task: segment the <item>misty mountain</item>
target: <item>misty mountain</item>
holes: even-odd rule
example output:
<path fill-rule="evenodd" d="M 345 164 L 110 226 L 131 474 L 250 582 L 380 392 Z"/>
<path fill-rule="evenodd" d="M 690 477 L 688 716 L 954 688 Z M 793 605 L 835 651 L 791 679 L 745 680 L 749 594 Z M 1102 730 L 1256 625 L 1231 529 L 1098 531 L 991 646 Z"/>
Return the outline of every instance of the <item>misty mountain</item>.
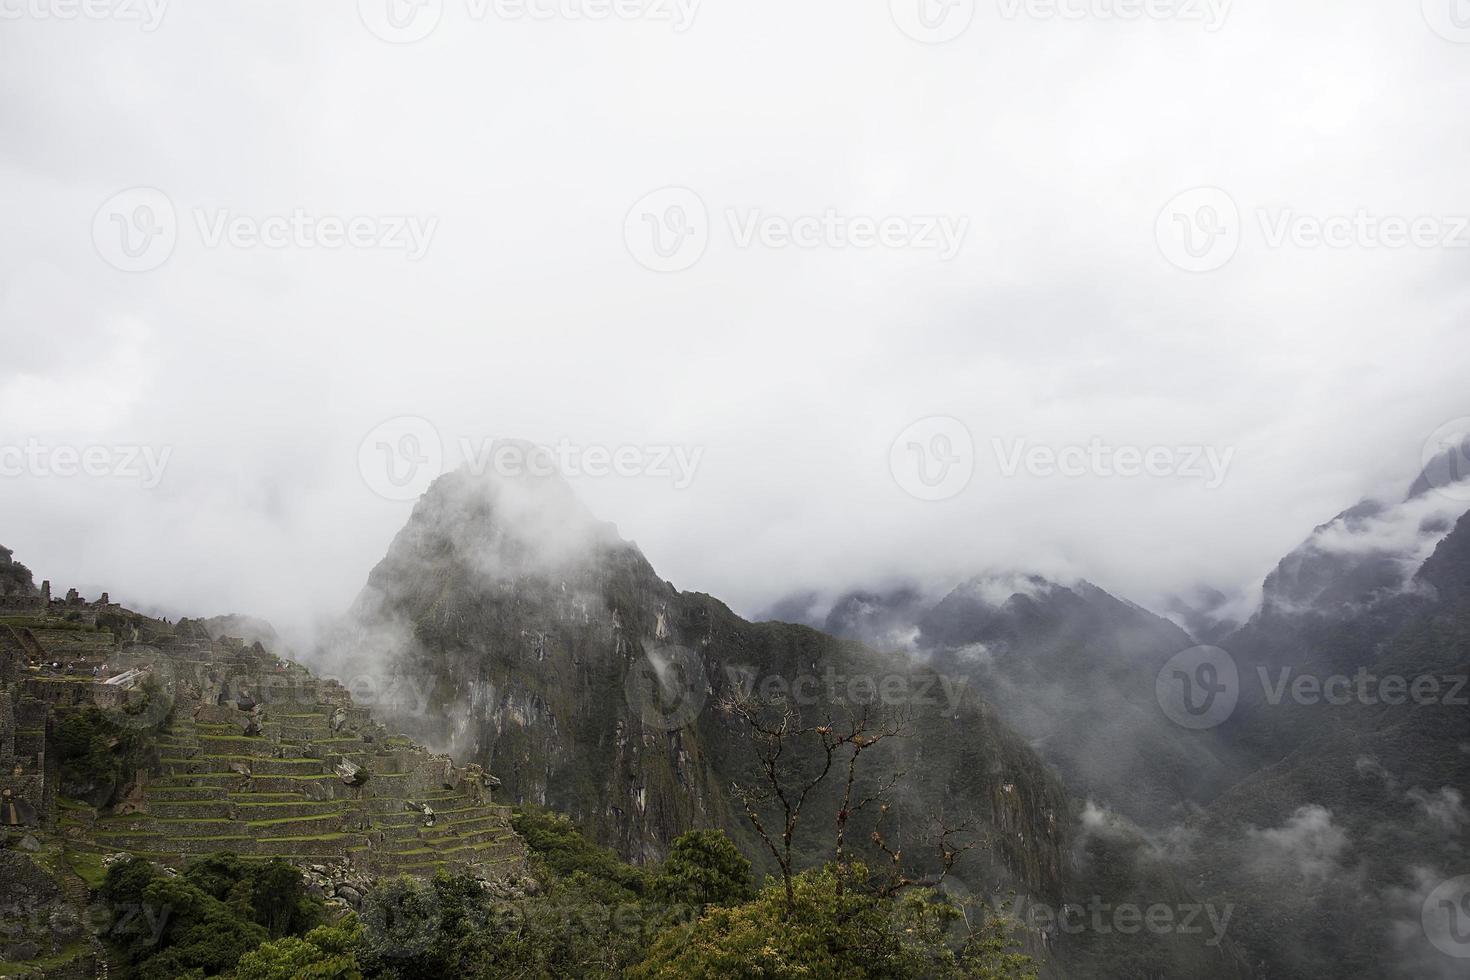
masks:
<path fill-rule="evenodd" d="M 746 623 L 713 597 L 679 591 L 658 576 L 639 550 L 589 514 L 561 478 L 490 479 L 459 471 L 436 480 L 369 579 L 352 612 L 350 652 L 358 664 L 379 660 L 425 687 L 420 708 L 394 716 L 405 731 L 487 766 L 503 781 L 508 798 L 551 806 L 581 820 L 602 840 L 635 860 L 656 859 L 674 836 L 692 827 L 723 827 L 759 856 L 761 847 L 731 798 L 731 783 L 750 777 L 755 757 L 721 701 L 743 689 L 805 691 L 811 718 L 851 710 L 870 684 L 890 684 L 915 734 L 874 767 L 908 773 L 894 803 L 895 824 L 917 832 L 932 811 L 965 815 L 993 835 L 995 868 L 975 869 L 983 878 L 1002 870 L 1027 888 L 1051 894 L 1060 884 L 1070 811 L 1065 793 L 1032 752 L 969 691 L 944 687 L 945 678 L 897 653 L 880 653 L 799 625 Z M 673 688 L 655 705 L 637 685 L 646 676 Z M 819 848 L 825 829 L 807 844 Z"/>
<path fill-rule="evenodd" d="M 1420 906 L 1434 884 L 1463 873 L 1470 860 L 1470 816 L 1464 804 L 1470 780 L 1470 517 L 1462 517 L 1404 588 L 1370 601 L 1338 605 L 1336 614 L 1266 611 L 1224 644 L 1241 671 L 1241 703 L 1221 733 L 1252 759 L 1251 771 L 1212 804 L 1189 832 L 1199 846 L 1199 885 L 1209 894 L 1253 895 L 1258 913 L 1243 920 L 1239 938 L 1252 954 L 1297 977 L 1373 976 L 1433 978 L 1463 976 L 1449 958 L 1422 955 L 1417 937 Z M 1336 581 L 1366 582 L 1376 573 L 1339 566 Z M 1379 556 L 1368 554 L 1363 564 L 1380 565 Z M 1294 923 L 1290 930 L 1270 925 L 1272 921 Z"/>
<path fill-rule="evenodd" d="M 1207 733 L 1183 733 L 1160 712 L 1155 696 L 1155 677 L 1168 658 L 1196 644 L 1178 625 L 1083 581 L 1067 587 L 1036 575 L 977 575 L 936 600 L 926 599 L 915 588 L 905 586 L 882 592 L 856 591 L 841 595 L 821 622 L 828 631 L 880 647 L 909 649 L 939 670 L 970 679 L 1005 720 L 1060 772 L 1073 794 L 1105 803 L 1145 825 L 1165 822 L 1180 806 L 1207 800 L 1229 783 L 1228 749 Z"/>
<path fill-rule="evenodd" d="M 13 560 L 13 551 L 0 545 L 0 596 L 9 597 L 35 597 L 41 595 L 34 583 L 32 571 L 24 565 Z"/>
<path fill-rule="evenodd" d="M 934 816 L 971 824 L 978 846 L 963 856 L 945 887 L 988 896 L 1012 890 L 1032 901 L 1085 904 L 1090 896 L 1148 902 L 1189 893 L 1166 865 L 1145 869 L 1126 856 L 1143 840 L 1136 835 L 1103 839 L 1082 825 L 1082 807 L 1032 749 L 959 674 L 894 648 L 880 649 L 798 624 L 745 621 L 709 595 L 680 591 L 657 574 L 636 546 L 593 517 L 559 477 L 504 479 L 457 471 L 436 480 L 373 571 L 334 644 L 320 652 L 339 677 L 387 671 L 416 696 L 374 706 L 407 733 L 496 773 L 506 800 L 546 805 L 574 817 L 603 842 L 636 861 L 657 860 L 675 835 L 696 826 L 724 828 L 760 867 L 771 862 L 735 798 L 734 786 L 759 783 L 751 737 L 725 705 L 733 694 L 779 692 L 799 704 L 804 720 L 842 719 L 865 702 L 900 713 L 909 736 L 884 743 L 864 757 L 859 789 L 869 793 L 896 775 L 883 828 L 918 870 L 932 864 L 925 838 Z M 1025 931 L 1028 949 L 1067 967 L 1057 977 L 1144 975 L 1145 963 L 1189 976 L 1245 976 L 1231 943 L 1205 945 L 1198 936 L 1151 935 L 1104 948 L 1098 935 L 1060 935 L 1054 928 Z M 831 780 L 807 804 L 813 816 L 798 833 L 798 851 L 808 865 L 828 859 L 839 780 Z M 877 627 L 883 620 L 854 602 L 842 614 Z M 807 748 L 798 752 L 800 765 L 817 763 Z M 1120 602 L 1112 614 L 1135 616 Z M 1088 592 L 1084 603 L 1108 604 Z M 852 835 L 865 842 L 870 825 Z"/>

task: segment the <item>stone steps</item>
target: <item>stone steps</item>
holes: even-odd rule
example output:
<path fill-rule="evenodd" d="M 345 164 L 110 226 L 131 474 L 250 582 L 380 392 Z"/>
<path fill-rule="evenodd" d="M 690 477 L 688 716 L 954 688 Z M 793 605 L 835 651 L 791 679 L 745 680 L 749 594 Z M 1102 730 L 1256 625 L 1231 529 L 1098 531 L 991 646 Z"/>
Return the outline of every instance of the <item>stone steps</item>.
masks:
<path fill-rule="evenodd" d="M 172 775 L 184 775 L 216 772 L 236 763 L 246 765 L 254 776 L 295 775 L 330 775 L 328 768 L 321 759 L 279 759 L 266 756 L 211 756 L 192 759 L 162 759 L 161 764 L 163 772 Z"/>
<path fill-rule="evenodd" d="M 235 806 L 226 799 L 217 800 L 187 801 L 168 802 L 155 800 L 150 800 L 147 805 L 147 814 L 159 818 L 228 819 Z"/>
<path fill-rule="evenodd" d="M 487 843 L 505 843 L 514 840 L 514 834 L 501 827 L 494 827 L 472 832 L 452 832 L 435 836 L 432 830 L 426 832 L 424 839 L 428 846 L 438 848 L 455 848 L 468 845 Z"/>
<path fill-rule="evenodd" d="M 436 821 L 435 830 L 446 828 L 456 833 L 472 833 L 482 831 L 486 829 L 503 827 L 507 821 L 503 818 L 489 814 L 482 816 L 476 816 L 456 821 L 452 820 L 447 822 L 441 819 Z"/>
<path fill-rule="evenodd" d="M 469 784 L 445 789 L 447 761 L 415 747 L 406 736 L 391 736 L 373 721 L 369 709 L 352 704 L 347 688 L 296 668 L 279 669 L 274 658 L 251 650 L 191 641 L 154 650 L 140 646 L 108 661 L 113 668 L 134 659 L 141 664 L 168 660 L 182 691 L 226 691 L 228 703 L 179 701 L 171 728 L 159 738 L 160 768 L 145 786 L 141 813 L 99 819 L 79 845 L 103 855 L 123 851 L 179 867 L 200 855 L 228 850 L 252 861 L 281 857 L 299 864 L 330 864 L 347 857 L 368 874 L 415 873 L 480 866 L 515 870 L 525 865 L 525 846 L 510 827 L 510 807 L 480 801 Z M 347 787 L 333 770 L 343 759 L 366 769 L 370 777 L 362 787 Z M 244 735 L 252 716 L 234 704 L 242 689 L 259 704 L 259 734 Z M 424 827 L 423 804 L 435 810 L 435 826 Z M 331 722 L 341 706 L 347 718 L 334 733 Z M 232 764 L 249 768 L 249 777 L 231 770 Z"/>
<path fill-rule="evenodd" d="M 228 796 L 223 788 L 213 786 L 201 786 L 184 783 L 176 785 L 159 785 L 155 782 L 147 788 L 147 796 L 150 802 L 155 801 L 166 803 L 206 800 L 223 800 Z"/>
<path fill-rule="evenodd" d="M 361 833 L 333 832 L 304 836 L 276 836 L 227 834 L 203 836 L 187 836 L 142 832 L 94 834 L 98 843 L 115 851 L 158 853 L 183 856 L 204 855 L 223 851 L 244 855 L 288 857 L 298 861 L 302 855 L 345 855 L 350 847 L 368 847 L 368 839 Z"/>
<path fill-rule="evenodd" d="M 313 801 L 303 799 L 297 801 L 265 803 L 232 803 L 238 818 L 250 822 L 273 819 L 319 816 L 329 814 L 337 814 L 344 815 L 350 812 L 354 806 L 353 801 L 343 800 Z"/>

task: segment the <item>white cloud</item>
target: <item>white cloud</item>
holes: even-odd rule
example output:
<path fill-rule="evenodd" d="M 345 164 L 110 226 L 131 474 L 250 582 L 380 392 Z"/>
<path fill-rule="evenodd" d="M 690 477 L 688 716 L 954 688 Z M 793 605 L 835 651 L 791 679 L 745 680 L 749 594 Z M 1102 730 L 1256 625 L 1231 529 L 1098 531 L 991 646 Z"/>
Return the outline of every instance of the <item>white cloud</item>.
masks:
<path fill-rule="evenodd" d="M 1267 249 L 1254 225 L 1256 207 L 1320 213 L 1460 214 L 1469 149 L 1451 127 L 1470 94 L 1463 53 L 1428 30 L 1414 5 L 1240 4 L 1214 34 L 1189 24 L 1003 20 L 987 9 L 968 33 L 939 48 L 915 43 L 895 28 L 885 4 L 705 3 L 687 32 L 649 23 L 471 22 L 451 3 L 442 28 L 416 45 L 385 45 L 362 27 L 353 4 L 251 3 L 228 13 L 173 4 L 155 32 L 107 22 L 8 21 L 0 45 L 0 209 L 7 229 L 0 250 L 0 430 L 36 430 L 53 417 L 82 440 L 114 434 L 175 447 L 168 477 L 156 493 L 42 481 L 0 482 L 0 540 L 49 577 L 189 613 L 236 609 L 299 623 L 345 607 L 409 511 L 371 496 L 356 470 L 356 444 L 385 418 L 419 414 L 450 435 L 704 447 L 699 477 L 685 492 L 648 478 L 579 481 L 592 510 L 640 543 L 663 575 L 752 611 L 795 587 L 903 576 L 959 582 L 983 567 L 1067 568 L 1148 605 L 1195 582 L 1256 582 L 1309 528 L 1371 490 L 1410 481 L 1426 434 L 1459 414 L 1469 340 L 1462 252 Z M 673 183 L 697 189 L 718 224 L 725 209 L 968 216 L 966 248 L 950 263 L 923 252 L 739 249 L 721 232 L 691 271 L 659 276 L 636 265 L 621 239 L 628 208 L 647 192 Z M 966 492 L 940 505 L 908 498 L 886 469 L 893 437 L 933 413 L 961 418 L 983 451 L 992 441 L 1235 447 L 1227 481 L 1209 492 L 1192 480 L 1004 477 L 983 457 Z M 408 214 L 440 219 L 422 261 L 380 251 L 205 248 L 190 217 L 197 208 L 243 213 Z M 1167 264 L 1152 238 L 1159 209 L 1180 191 L 1206 183 L 1228 189 L 1247 220 L 1238 256 L 1218 273 L 1191 276 Z M 123 274 L 102 262 L 89 236 L 100 203 L 138 184 L 165 190 L 182 218 L 173 258 L 153 272 Z M 147 324 L 147 342 L 108 333 L 123 323 Z"/>

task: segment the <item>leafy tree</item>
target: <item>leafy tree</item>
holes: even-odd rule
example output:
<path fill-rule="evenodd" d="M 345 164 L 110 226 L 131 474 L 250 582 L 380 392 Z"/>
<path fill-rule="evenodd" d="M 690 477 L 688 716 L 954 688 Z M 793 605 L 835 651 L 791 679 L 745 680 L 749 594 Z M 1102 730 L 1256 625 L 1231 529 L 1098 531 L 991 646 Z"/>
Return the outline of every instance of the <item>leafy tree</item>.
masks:
<path fill-rule="evenodd" d="M 687 904 L 702 907 L 710 905 L 735 905 L 750 900 L 755 894 L 751 882 L 751 863 L 739 851 L 724 832 L 716 830 L 689 831 L 674 841 L 662 872 L 655 881 L 655 891 L 659 898 L 671 905 Z"/>
<path fill-rule="evenodd" d="M 533 807 L 520 807 L 513 814 L 513 828 L 523 837 L 538 864 L 556 875 L 567 876 L 579 872 L 607 881 L 638 895 L 645 894 L 649 884 L 649 873 L 624 862 L 611 850 L 597 846 L 586 838 L 572 821 L 564 815 Z"/>
<path fill-rule="evenodd" d="M 364 955 L 369 963 L 383 969 L 390 969 L 406 978 L 440 976 L 443 968 L 441 941 L 442 922 L 440 900 L 434 884 L 403 875 L 380 884 L 365 896 L 361 915 L 364 927 Z"/>
<path fill-rule="evenodd" d="M 789 894 L 784 880 L 767 886 L 754 901 L 733 908 L 715 907 L 691 926 L 668 929 L 657 939 L 645 960 L 628 972 L 631 980 L 759 980 L 794 977 L 816 980 L 960 980 L 1021 980 L 1034 977 L 1027 958 L 1011 952 L 1007 941 L 993 932 L 973 938 L 956 951 L 945 942 L 945 931 L 961 913 L 954 907 L 917 888 L 891 898 L 866 887 L 866 869 L 856 864 L 843 871 L 833 866 L 799 873 L 791 880 Z"/>
<path fill-rule="evenodd" d="M 146 860 L 132 859 L 110 868 L 99 894 L 114 914 L 106 939 L 119 951 L 127 967 L 123 974 L 144 980 L 219 975 L 230 970 L 246 954 L 271 938 L 274 930 L 301 932 L 322 919 L 323 905 L 306 895 L 297 870 L 281 862 L 251 865 L 232 854 L 219 854 L 198 860 L 180 876 L 168 877 Z"/>
<path fill-rule="evenodd" d="M 157 748 L 145 732 L 122 726 L 97 707 L 91 706 L 62 717 L 56 733 L 61 770 L 61 783 L 64 793 L 102 807 L 110 803 L 116 791 L 130 781 L 138 770 L 151 762 Z"/>
<path fill-rule="evenodd" d="M 301 938 L 289 936 L 264 944 L 243 956 L 235 973 L 236 980 L 362 980 L 363 975 L 356 956 L 356 948 L 360 938 L 360 928 L 355 924 L 347 927 L 318 927 Z"/>

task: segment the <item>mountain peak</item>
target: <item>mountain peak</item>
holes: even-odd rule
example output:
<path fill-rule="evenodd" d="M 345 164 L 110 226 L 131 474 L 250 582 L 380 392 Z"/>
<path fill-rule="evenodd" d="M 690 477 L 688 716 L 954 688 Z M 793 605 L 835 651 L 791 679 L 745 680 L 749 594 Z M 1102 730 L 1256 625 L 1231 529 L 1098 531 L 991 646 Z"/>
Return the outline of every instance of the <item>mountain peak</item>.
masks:
<path fill-rule="evenodd" d="M 13 560 L 13 551 L 0 545 L 0 596 L 32 598 L 41 595 L 34 583 L 33 574 L 27 566 Z"/>
<path fill-rule="evenodd" d="M 1411 501 L 1435 490 L 1470 480 L 1470 430 L 1443 440 L 1437 448 L 1441 451 L 1429 461 L 1411 486 L 1406 500 Z"/>
<path fill-rule="evenodd" d="M 420 499 L 373 576 L 389 569 L 412 573 L 400 563 L 416 555 L 435 562 L 451 553 L 490 579 L 565 572 L 609 550 L 637 549 L 619 536 L 615 525 L 596 519 L 556 468 L 536 462 L 537 448 L 528 443 L 502 439 L 492 450 L 492 458 L 498 461 L 491 470 L 466 466 L 438 477 Z"/>

